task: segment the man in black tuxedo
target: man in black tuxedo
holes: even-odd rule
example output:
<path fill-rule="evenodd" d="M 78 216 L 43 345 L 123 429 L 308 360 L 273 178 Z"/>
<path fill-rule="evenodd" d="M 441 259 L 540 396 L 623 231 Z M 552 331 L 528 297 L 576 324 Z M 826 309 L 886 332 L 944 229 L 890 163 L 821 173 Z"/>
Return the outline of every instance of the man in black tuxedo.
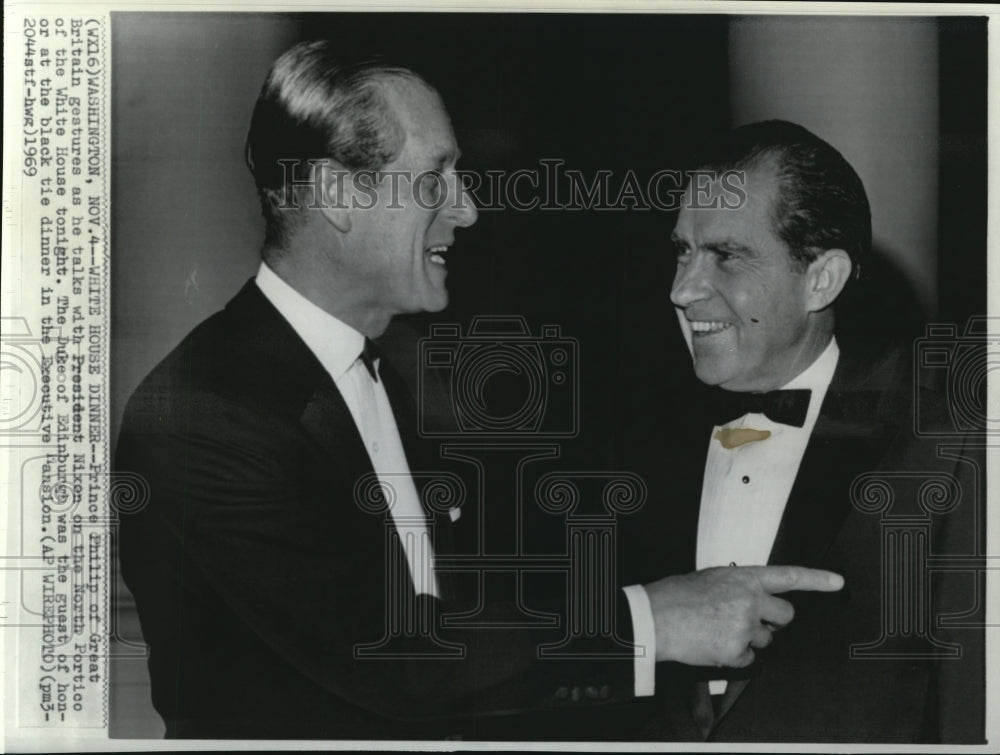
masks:
<path fill-rule="evenodd" d="M 870 208 L 861 180 L 837 150 L 802 127 L 778 120 L 739 127 L 703 167 L 707 170 L 688 190 L 672 236 L 678 263 L 671 294 L 703 391 L 685 397 L 686 427 L 674 412 L 666 447 L 634 449 L 628 459 L 651 471 L 651 498 L 665 500 L 622 524 L 621 543 L 626 579 L 718 567 L 792 563 L 835 571 L 846 578 L 843 592 L 793 596 L 795 622 L 739 669 L 662 666 L 648 737 L 707 741 L 924 742 L 983 742 L 984 730 L 984 677 L 982 591 L 975 555 L 983 553 L 983 440 L 954 433 L 945 443 L 915 435 L 915 397 L 910 355 L 896 349 L 876 355 L 834 338 L 834 305 L 871 250 Z M 929 424 L 944 426 L 945 400 L 919 399 L 938 415 Z M 930 568 L 931 558 L 952 558 L 967 569 Z M 657 430 L 633 428 L 632 437 L 647 437 Z M 664 457 L 676 463 L 661 473 Z"/>
<path fill-rule="evenodd" d="M 120 551 L 123 576 L 134 595 L 149 654 L 153 701 L 172 737 L 443 737 L 464 730 L 455 717 L 529 709 L 543 710 L 614 702 L 653 691 L 633 671 L 646 649 L 611 647 L 615 658 L 567 662 L 538 657 L 539 643 L 562 640 L 559 627 L 550 634 L 515 628 L 444 629 L 438 617 L 475 608 L 477 595 L 457 595 L 447 575 L 434 571 L 434 554 L 446 549 L 455 512 L 427 510 L 419 489 L 425 473 L 441 462 L 427 462 L 413 430 L 414 411 L 402 381 L 372 343 L 398 313 L 441 310 L 448 302 L 445 261 L 457 228 L 473 225 L 477 212 L 456 174 L 458 147 L 439 95 L 412 71 L 373 63 L 340 66 L 331 43 L 299 44 L 275 62 L 255 107 L 245 153 L 262 201 L 267 230 L 259 272 L 222 311 L 197 327 L 142 383 L 126 407 L 115 466 L 146 477 L 152 500 L 139 512 L 121 517 Z M 770 593 L 790 589 L 837 590 L 838 576 L 796 568 L 707 572 L 692 582 L 670 578 L 609 596 L 617 607 L 619 637 L 630 638 L 634 601 L 647 602 L 648 628 L 661 639 L 655 660 L 728 663 L 771 634 L 759 624 L 764 614 L 778 627 L 788 622 Z M 490 604 L 483 616 L 503 624 L 509 608 Z M 721 585 L 728 591 L 710 604 L 703 598 Z"/>

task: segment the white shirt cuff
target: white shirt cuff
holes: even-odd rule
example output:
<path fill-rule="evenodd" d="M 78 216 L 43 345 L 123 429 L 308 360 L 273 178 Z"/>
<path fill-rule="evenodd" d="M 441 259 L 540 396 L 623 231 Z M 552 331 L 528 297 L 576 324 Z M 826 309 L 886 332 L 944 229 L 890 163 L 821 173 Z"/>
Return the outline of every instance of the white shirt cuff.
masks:
<path fill-rule="evenodd" d="M 631 585 L 623 588 L 630 610 L 633 628 L 633 641 L 635 646 L 634 663 L 634 693 L 636 697 L 651 696 L 655 693 L 655 671 L 656 667 L 655 638 L 655 625 L 649 598 L 644 588 L 640 585 Z"/>

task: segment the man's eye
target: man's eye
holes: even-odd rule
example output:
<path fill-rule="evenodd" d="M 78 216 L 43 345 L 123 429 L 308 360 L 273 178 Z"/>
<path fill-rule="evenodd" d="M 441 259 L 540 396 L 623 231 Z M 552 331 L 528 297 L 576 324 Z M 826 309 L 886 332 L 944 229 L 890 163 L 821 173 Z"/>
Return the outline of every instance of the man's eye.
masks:
<path fill-rule="evenodd" d="M 443 173 L 438 170 L 430 170 L 423 173 L 419 180 L 419 190 L 422 197 L 429 201 L 436 201 L 443 195 L 446 189 L 446 179 Z"/>

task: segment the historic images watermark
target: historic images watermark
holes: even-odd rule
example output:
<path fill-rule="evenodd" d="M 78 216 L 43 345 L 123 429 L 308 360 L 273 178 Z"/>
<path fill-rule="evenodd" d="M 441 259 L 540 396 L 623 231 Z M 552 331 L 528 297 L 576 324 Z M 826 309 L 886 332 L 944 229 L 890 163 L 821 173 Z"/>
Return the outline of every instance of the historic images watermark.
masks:
<path fill-rule="evenodd" d="M 632 169 L 617 174 L 608 168 L 590 172 L 565 167 L 564 159 L 543 157 L 537 167 L 486 171 L 428 169 L 417 172 L 401 170 L 348 170 L 334 166 L 326 159 L 280 159 L 284 188 L 275 206 L 281 210 L 347 208 L 364 210 L 376 208 L 402 210 L 413 204 L 427 211 L 477 209 L 481 211 L 651 211 L 672 212 L 683 208 L 740 210 L 747 201 L 747 174 L 743 171 L 681 170 L 666 168 L 643 175 Z"/>

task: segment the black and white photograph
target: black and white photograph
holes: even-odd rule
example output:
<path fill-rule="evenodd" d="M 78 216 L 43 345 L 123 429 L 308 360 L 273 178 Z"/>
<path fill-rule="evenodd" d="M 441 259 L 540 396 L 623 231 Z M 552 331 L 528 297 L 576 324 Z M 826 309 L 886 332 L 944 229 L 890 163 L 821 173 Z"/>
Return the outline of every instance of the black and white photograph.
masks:
<path fill-rule="evenodd" d="M 191 748 L 577 749 L 662 750 L 881 745 L 997 746 L 997 542 L 990 487 L 1000 459 L 1000 322 L 989 252 L 989 7 L 722 5 L 430 9 L 139 7 L 112 4 L 57 11 L 25 4 L 7 18 L 6 102 L 21 119 L 6 129 L 2 445 L 6 468 L 6 738 L 10 751 Z"/>

